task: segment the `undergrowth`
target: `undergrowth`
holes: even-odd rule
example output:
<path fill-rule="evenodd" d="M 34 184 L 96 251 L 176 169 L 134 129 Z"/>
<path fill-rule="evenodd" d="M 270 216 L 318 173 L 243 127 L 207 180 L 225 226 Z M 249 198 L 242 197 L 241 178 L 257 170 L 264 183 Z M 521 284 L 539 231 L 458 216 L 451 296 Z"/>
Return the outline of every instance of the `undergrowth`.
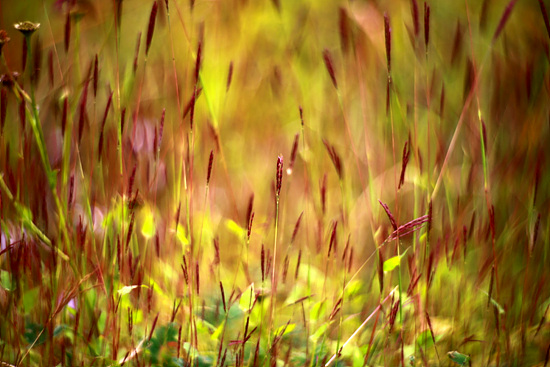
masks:
<path fill-rule="evenodd" d="M 549 364 L 550 342 L 548 269 L 550 240 L 549 109 L 549 24 L 545 1 L 316 1 L 47 0 L 0 3 L 1 100 L 0 119 L 0 366 L 284 366 L 545 366 Z"/>

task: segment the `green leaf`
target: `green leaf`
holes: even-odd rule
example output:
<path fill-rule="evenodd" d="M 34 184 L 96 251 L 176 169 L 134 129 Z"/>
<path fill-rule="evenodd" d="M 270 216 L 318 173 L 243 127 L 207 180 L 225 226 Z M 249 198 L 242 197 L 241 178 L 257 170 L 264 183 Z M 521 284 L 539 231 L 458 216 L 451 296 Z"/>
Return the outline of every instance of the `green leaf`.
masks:
<path fill-rule="evenodd" d="M 42 344 L 45 343 L 47 336 L 47 332 L 43 331 L 43 327 L 42 325 L 30 322 L 25 325 L 25 330 L 24 337 L 28 344 L 35 343 L 35 347 Z"/>
<path fill-rule="evenodd" d="M 240 299 L 239 300 L 239 306 L 243 312 L 247 312 L 251 310 L 254 304 L 255 298 L 254 283 L 252 283 L 241 295 Z"/>
<path fill-rule="evenodd" d="M 275 337 L 279 336 L 283 336 L 291 332 L 295 329 L 296 325 L 293 323 L 291 324 L 286 324 L 282 325 L 276 329 L 274 333 Z"/>
<path fill-rule="evenodd" d="M 104 331 L 106 326 L 107 313 L 102 311 L 98 319 L 97 324 L 98 330 L 100 334 L 103 334 Z"/>
<path fill-rule="evenodd" d="M 399 256 L 395 256 L 383 262 L 383 271 L 385 272 L 389 272 L 393 270 L 398 266 L 400 265 L 400 261 L 403 256 L 407 253 L 408 249 L 408 248 Z"/>
<path fill-rule="evenodd" d="M 326 311 L 325 302 L 323 301 L 319 301 L 312 306 L 310 310 L 310 320 L 316 321 L 320 319 L 325 315 Z"/>
<path fill-rule="evenodd" d="M 327 330 L 329 325 L 333 322 L 331 321 L 332 322 L 328 322 L 321 325 L 310 337 L 314 342 L 317 342 L 323 335 Z"/>
<path fill-rule="evenodd" d="M 432 347 L 434 344 L 433 340 L 431 336 L 431 332 L 429 330 L 425 330 L 425 331 L 419 334 L 416 340 L 417 345 L 421 346 L 423 349 L 427 349 Z"/>
<path fill-rule="evenodd" d="M 465 366 L 470 361 L 470 357 L 457 351 L 451 351 L 447 353 L 448 357 L 454 362 L 462 366 Z"/>
<path fill-rule="evenodd" d="M 0 283 L 3 288 L 7 291 L 12 291 L 15 287 L 15 285 L 9 272 L 2 270 L 0 270 Z"/>
<path fill-rule="evenodd" d="M 30 312 L 38 302 L 37 303 L 39 288 L 40 287 L 36 287 L 30 290 L 29 290 L 23 294 L 22 299 L 23 306 L 25 313 L 26 314 L 31 313 Z"/>

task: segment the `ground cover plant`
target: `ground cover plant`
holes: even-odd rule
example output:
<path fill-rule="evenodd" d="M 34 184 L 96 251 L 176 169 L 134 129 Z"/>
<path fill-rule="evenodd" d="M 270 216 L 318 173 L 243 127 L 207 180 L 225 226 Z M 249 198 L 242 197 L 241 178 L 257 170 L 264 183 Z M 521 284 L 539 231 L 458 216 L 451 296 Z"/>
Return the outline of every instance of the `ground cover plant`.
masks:
<path fill-rule="evenodd" d="M 426 1 L 148 0 L 0 1 L 0 366 L 10 366 L 548 366 L 550 358 L 549 215 L 550 92 L 548 4 L 541 0 Z"/>

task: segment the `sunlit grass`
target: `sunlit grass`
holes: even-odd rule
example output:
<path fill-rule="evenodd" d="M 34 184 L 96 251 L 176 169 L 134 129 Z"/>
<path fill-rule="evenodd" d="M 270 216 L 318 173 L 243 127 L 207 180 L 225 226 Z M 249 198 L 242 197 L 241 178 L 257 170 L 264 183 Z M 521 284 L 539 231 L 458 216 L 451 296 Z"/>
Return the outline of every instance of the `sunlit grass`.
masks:
<path fill-rule="evenodd" d="M 326 366 L 547 365 L 550 351 L 548 268 L 550 238 L 548 154 L 549 129 L 548 48 L 550 31 L 544 2 L 486 1 L 443 2 L 229 1 L 63 1 L 1 4 L 0 21 L 1 62 L 0 145 L 0 364 L 5 365 Z M 20 34 L 12 25 L 28 19 L 41 25 L 33 34 Z"/>

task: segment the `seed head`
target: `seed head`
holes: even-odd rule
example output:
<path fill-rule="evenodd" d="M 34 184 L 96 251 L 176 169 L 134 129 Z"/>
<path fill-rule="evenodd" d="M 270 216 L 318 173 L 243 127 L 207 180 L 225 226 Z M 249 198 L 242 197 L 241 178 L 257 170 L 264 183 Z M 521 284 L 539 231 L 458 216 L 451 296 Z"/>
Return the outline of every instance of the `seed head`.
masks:
<path fill-rule="evenodd" d="M 282 156 L 278 156 L 277 162 L 277 166 L 276 185 L 276 197 L 279 198 L 282 185 L 283 167 L 283 158 Z"/>
<path fill-rule="evenodd" d="M 35 23 L 28 21 L 25 21 L 17 23 L 14 24 L 14 28 L 22 33 L 25 37 L 31 36 L 34 32 L 40 28 L 40 23 Z"/>
<path fill-rule="evenodd" d="M 213 150 L 211 150 L 210 154 L 208 167 L 207 174 L 207 185 L 209 184 L 211 176 L 213 163 Z"/>
<path fill-rule="evenodd" d="M 10 38 L 5 30 L 0 30 L 0 54 L 1 56 L 3 46 L 11 40 L 11 38 Z"/>
<path fill-rule="evenodd" d="M 384 16 L 385 41 L 387 60 L 387 64 L 388 74 L 392 73 L 391 72 L 391 29 L 389 17 L 387 13 L 385 13 Z"/>
<path fill-rule="evenodd" d="M 158 3 L 155 1 L 151 10 L 149 22 L 148 27 L 146 43 L 146 55 L 148 55 L 149 50 L 153 36 L 158 8 Z"/>

